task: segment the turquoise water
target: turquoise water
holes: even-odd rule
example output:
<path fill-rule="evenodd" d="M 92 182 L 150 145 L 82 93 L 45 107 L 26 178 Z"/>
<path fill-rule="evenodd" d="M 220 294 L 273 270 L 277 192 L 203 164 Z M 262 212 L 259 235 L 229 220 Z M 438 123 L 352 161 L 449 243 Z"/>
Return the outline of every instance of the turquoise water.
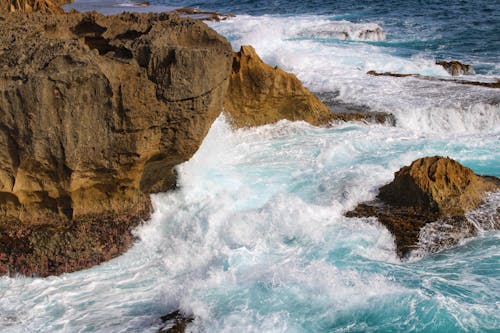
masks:
<path fill-rule="evenodd" d="M 195 332 L 498 332 L 500 328 L 500 233 L 483 228 L 479 235 L 438 253 L 415 253 L 403 261 L 396 257 L 393 236 L 374 219 L 345 218 L 343 214 L 363 201 L 375 198 L 378 188 L 391 180 L 395 171 L 419 157 L 437 155 L 452 157 L 478 173 L 500 176 L 500 98 L 498 90 L 414 79 L 374 77 L 364 74 L 369 70 L 416 73 L 452 79 L 434 60 L 456 58 L 473 63 L 477 74 L 460 79 L 490 80 L 499 75 L 498 15 L 495 2 L 476 1 L 434 2 L 371 1 L 369 5 L 356 1 L 315 2 L 251 1 L 200 2 L 168 1 L 169 6 L 197 5 L 201 8 L 239 14 L 234 19 L 209 25 L 230 39 L 234 48 L 250 43 L 267 62 L 295 73 L 312 91 L 334 95 L 339 101 L 367 106 L 374 110 L 394 113 L 397 122 L 396 127 L 355 123 L 342 124 L 329 128 L 315 128 L 303 123 L 285 122 L 253 129 L 231 130 L 222 116 L 215 122 L 199 151 L 191 160 L 178 167 L 180 190 L 153 196 L 155 211 L 149 222 L 135 231 L 139 240 L 125 255 L 88 270 L 44 279 L 0 277 L 0 332 L 155 332 L 160 325 L 159 317 L 179 308 L 197 318 L 189 328 Z M 492 194 L 478 213 L 489 214 L 500 206 L 500 194 Z M 385 37 L 362 34 L 376 26 L 385 31 Z M 113 2 L 100 2 L 100 9 L 112 8 Z"/>

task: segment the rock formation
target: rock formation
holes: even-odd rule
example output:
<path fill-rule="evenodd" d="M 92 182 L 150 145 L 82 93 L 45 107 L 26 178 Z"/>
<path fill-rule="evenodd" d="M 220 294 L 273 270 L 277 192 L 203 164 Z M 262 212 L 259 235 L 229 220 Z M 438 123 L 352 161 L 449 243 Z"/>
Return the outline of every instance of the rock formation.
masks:
<path fill-rule="evenodd" d="M 334 104 L 331 109 L 323 103 L 303 85 L 297 77 L 278 68 L 274 68 L 264 63 L 251 46 L 242 46 L 239 52 L 235 52 L 233 56 L 233 64 L 229 87 L 224 104 L 224 109 L 234 127 L 242 127 L 259 126 L 274 123 L 283 119 L 294 121 L 304 121 L 316 126 L 327 125 L 336 121 L 365 121 L 384 122 L 391 117 L 387 114 L 368 112 L 346 112 L 345 107 L 337 113 Z"/>
<path fill-rule="evenodd" d="M 441 66 L 447 70 L 452 76 L 460 76 L 466 74 L 475 74 L 475 72 L 472 66 L 468 64 L 464 64 L 458 61 L 437 61 L 436 64 Z"/>
<path fill-rule="evenodd" d="M 3 0 L 0 4 L 0 13 L 19 12 L 42 12 L 54 14 L 60 14 L 65 12 L 60 6 L 64 4 L 71 3 L 73 0 Z"/>
<path fill-rule="evenodd" d="M 429 81 L 442 82 L 446 82 L 458 84 L 467 85 L 479 86 L 489 88 L 496 88 L 496 89 L 500 88 L 500 79 L 498 79 L 494 82 L 473 81 L 465 80 L 452 79 L 448 79 L 437 77 L 427 76 L 416 74 L 406 74 L 387 72 L 377 72 L 372 70 L 367 72 L 368 75 L 377 76 L 386 76 L 402 78 L 411 77 Z"/>
<path fill-rule="evenodd" d="M 179 310 L 176 310 L 166 315 L 161 317 L 161 322 L 162 320 L 163 325 L 158 331 L 158 333 L 182 333 L 186 332 L 187 326 L 194 321 L 194 317 L 190 315 L 186 315 Z"/>
<path fill-rule="evenodd" d="M 465 219 L 465 212 L 478 208 L 483 201 L 486 192 L 500 191 L 500 179 L 493 177 L 478 176 L 470 169 L 449 158 L 435 156 L 416 160 L 410 166 L 406 166 L 396 172 L 394 180 L 380 189 L 376 202 L 361 204 L 353 211 L 346 214 L 351 217 L 360 216 L 376 216 L 394 235 L 399 256 L 404 256 L 417 247 L 421 230 L 425 225 L 441 219 L 458 229 L 463 236 L 475 235 L 476 228 Z M 458 239 L 440 239 L 444 245 L 452 244 Z M 493 227 L 500 228 L 500 222 Z"/>
<path fill-rule="evenodd" d="M 125 14 L 107 17 L 94 13 L 73 13 L 69 15 L 10 14 L 0 18 L 0 134 L 0 271 L 1 275 L 8 270 L 45 275 L 85 268 L 118 254 L 126 248 L 131 240 L 130 229 L 148 216 L 150 209 L 149 193 L 164 191 L 175 186 L 174 166 L 187 160 L 196 152 L 212 123 L 221 112 L 231 67 L 232 53 L 230 45 L 226 40 L 201 22 L 165 14 Z M 76 259 L 67 263 L 70 256 Z"/>
<path fill-rule="evenodd" d="M 224 103 L 224 109 L 235 127 L 258 126 L 273 123 L 283 119 L 294 121 L 301 120 L 316 125 L 323 125 L 332 120 L 332 115 L 327 107 L 315 96 L 305 88 L 295 75 L 286 72 L 278 68 L 273 68 L 262 61 L 251 46 L 242 46 L 240 51 L 234 54 L 232 71 L 229 88 Z"/>

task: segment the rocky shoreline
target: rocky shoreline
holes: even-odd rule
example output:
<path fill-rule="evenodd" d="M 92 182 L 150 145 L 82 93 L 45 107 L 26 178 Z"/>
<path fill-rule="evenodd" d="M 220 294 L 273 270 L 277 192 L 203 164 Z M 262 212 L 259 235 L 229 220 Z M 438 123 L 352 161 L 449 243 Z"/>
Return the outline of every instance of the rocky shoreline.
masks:
<path fill-rule="evenodd" d="M 5 33 L 0 39 L 0 66 L 4 69 L 0 77 L 0 143 L 3 152 L 0 157 L 0 275 L 18 273 L 30 276 L 49 276 L 91 267 L 125 252 L 135 240 L 131 230 L 148 218 L 151 212 L 150 194 L 170 190 L 176 187 L 175 166 L 189 159 L 197 150 L 213 122 L 223 110 L 234 128 L 271 124 L 280 120 L 303 121 L 315 126 L 327 126 L 342 121 L 360 121 L 395 125 L 395 116 L 340 102 L 331 94 L 314 95 L 292 74 L 265 64 L 250 45 L 233 52 L 228 41 L 200 21 L 208 19 L 226 19 L 230 16 L 184 9 L 174 13 L 102 15 L 94 12 L 61 14 L 58 5 L 67 1 L 38 0 L 10 1 L 0 8 L 0 27 Z M 474 235 L 476 230 L 465 218 L 466 211 L 477 207 L 486 192 L 498 189 L 498 179 L 480 178 L 451 160 L 435 157 L 416 162 L 398 172 L 394 182 L 381 188 L 377 202 L 361 204 L 346 216 L 375 216 L 395 235 L 398 254 L 403 257 L 417 247 L 421 228 L 443 218 L 467 235 Z M 464 210 L 451 212 L 443 209 L 438 202 L 465 195 L 449 190 L 450 180 L 454 184 L 483 184 L 484 188 L 476 189 L 472 206 L 454 205 Z M 453 72 L 463 74 L 473 70 L 465 65 L 451 62 L 441 64 Z M 420 202 L 395 202 L 408 194 L 418 192 Z M 434 182 L 439 194 L 418 185 L 417 179 L 426 179 L 426 184 Z M 437 179 L 429 180 L 429 170 L 440 169 Z M 417 180 L 408 182 L 408 171 Z M 468 193 L 468 186 L 458 188 Z M 375 72 L 370 75 L 390 75 Z M 444 239 L 443 244 L 453 243 Z"/>
<path fill-rule="evenodd" d="M 326 126 L 335 121 L 364 120 L 375 116 L 369 113 L 332 112 L 293 75 L 265 64 L 249 45 L 234 54 L 228 41 L 200 21 L 204 18 L 180 18 L 176 13 L 102 15 L 94 12 L 61 14 L 48 6 L 55 3 L 47 0 L 45 6 L 27 1 L 0 11 L 0 27 L 5 33 L 0 40 L 0 65 L 4 70 L 0 76 L 0 144 L 5 152 L 0 158 L 0 238 L 4 240 L 0 246 L 0 273 L 46 276 L 84 269 L 120 254 L 133 242 L 132 229 L 150 216 L 151 205 L 149 194 L 173 189 L 176 183 L 174 167 L 187 160 L 196 152 L 211 125 L 224 108 L 235 127 L 257 126 L 285 119 Z M 80 252 L 80 260 L 70 260 Z M 76 239 L 86 239 L 85 245 Z"/>

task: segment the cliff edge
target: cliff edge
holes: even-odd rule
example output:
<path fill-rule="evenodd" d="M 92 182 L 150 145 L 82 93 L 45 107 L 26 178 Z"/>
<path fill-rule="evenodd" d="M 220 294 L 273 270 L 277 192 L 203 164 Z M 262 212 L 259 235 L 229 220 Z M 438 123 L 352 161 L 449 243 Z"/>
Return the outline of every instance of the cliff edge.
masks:
<path fill-rule="evenodd" d="M 29 274 L 49 275 L 88 267 L 123 251 L 131 241 L 130 229 L 150 214 L 150 193 L 165 191 L 175 186 L 174 166 L 187 160 L 194 154 L 221 110 L 231 68 L 232 52 L 230 43 L 201 22 L 166 14 L 123 14 L 109 17 L 94 13 L 74 13 L 67 15 L 11 14 L 0 17 L 0 156 L 0 275 L 8 270 Z M 70 239 L 80 239 L 77 245 Z"/>

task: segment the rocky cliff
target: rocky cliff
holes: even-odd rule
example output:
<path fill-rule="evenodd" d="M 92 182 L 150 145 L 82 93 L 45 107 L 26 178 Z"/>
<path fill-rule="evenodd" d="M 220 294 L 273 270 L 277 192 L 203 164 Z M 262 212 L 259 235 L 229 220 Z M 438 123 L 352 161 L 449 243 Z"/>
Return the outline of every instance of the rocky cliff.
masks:
<path fill-rule="evenodd" d="M 440 244 L 426 244 L 430 250 L 436 250 L 448 245 L 454 244 L 465 237 L 476 235 L 477 229 L 465 216 L 466 213 L 479 207 L 483 202 L 486 193 L 500 190 L 500 180 L 495 177 L 478 176 L 470 169 L 449 158 L 434 156 L 416 160 L 409 166 L 405 166 L 395 173 L 395 177 L 392 182 L 380 188 L 376 202 L 362 203 L 353 211 L 346 214 L 351 217 L 376 216 L 394 235 L 398 253 L 401 257 L 407 255 L 410 251 L 418 248 L 422 229 L 428 225 L 441 221 L 445 228 L 436 223 L 434 233 L 447 229 L 446 234 L 432 236 Z M 496 223 L 491 224 L 492 228 L 500 228 L 500 216 L 495 215 Z"/>
<path fill-rule="evenodd" d="M 263 62 L 251 46 L 242 46 L 239 52 L 234 53 L 229 89 L 224 104 L 225 111 L 229 116 L 230 121 L 237 127 L 256 126 L 273 123 L 283 119 L 294 121 L 302 120 L 315 125 L 323 125 L 332 120 L 332 115 L 327 106 L 320 102 L 320 100 L 305 88 L 295 75 L 286 72 L 278 68 L 273 68 Z"/>
<path fill-rule="evenodd" d="M 67 3 L 71 3 L 73 0 L 3 0 L 0 4 L 0 13 L 19 12 L 41 12 L 55 14 L 60 14 L 65 12 L 60 6 Z"/>
<path fill-rule="evenodd" d="M 149 193 L 164 191 L 175 186 L 174 166 L 187 160 L 195 153 L 213 122 L 221 111 L 231 69 L 232 53 L 229 42 L 202 23 L 165 14 L 125 14 L 108 17 L 93 13 L 68 15 L 12 14 L 0 18 L 0 135 L 0 275 L 9 270 L 46 275 L 88 267 L 119 253 L 131 242 L 130 229 L 149 215 L 150 209 Z M 81 243 L 71 243 L 70 239 L 81 239 Z M 79 257 L 68 264 L 70 256 Z M 87 245 L 82 237 L 89 240 Z"/>
<path fill-rule="evenodd" d="M 326 126 L 333 122 L 356 121 L 383 123 L 394 123 L 392 115 L 379 112 L 368 112 L 357 110 L 347 110 L 344 103 L 335 101 L 329 106 L 325 104 L 316 96 L 307 89 L 294 74 L 286 72 L 278 68 L 274 68 L 263 62 L 252 46 L 242 46 L 239 52 L 234 52 L 233 63 L 228 92 L 225 99 L 224 106 L 225 112 L 234 127 L 240 127 L 259 126 L 273 123 L 284 119 L 292 121 L 304 121 L 316 126 Z"/>

